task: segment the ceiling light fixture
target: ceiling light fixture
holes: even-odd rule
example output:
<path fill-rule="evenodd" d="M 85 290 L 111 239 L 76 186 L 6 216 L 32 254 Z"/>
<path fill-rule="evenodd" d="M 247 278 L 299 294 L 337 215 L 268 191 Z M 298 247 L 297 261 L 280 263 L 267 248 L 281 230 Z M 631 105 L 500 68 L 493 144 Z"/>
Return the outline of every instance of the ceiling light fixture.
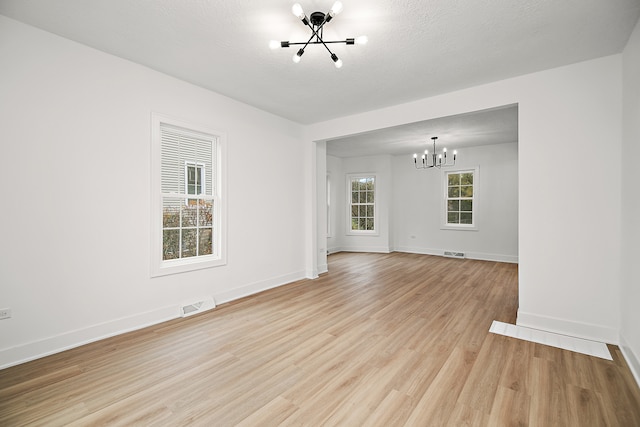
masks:
<path fill-rule="evenodd" d="M 429 163 L 429 153 L 426 149 L 421 157 L 421 164 L 419 165 L 417 161 L 418 154 L 413 154 L 414 164 L 417 169 L 427 169 L 435 167 L 439 168 L 443 166 L 451 166 L 455 165 L 457 154 L 456 150 L 453 151 L 453 163 L 447 163 L 447 151 L 444 147 L 442 154 L 436 154 L 436 141 L 439 137 L 430 137 L 433 141 L 433 151 L 431 155 L 431 163 Z"/>
<path fill-rule="evenodd" d="M 334 41 L 327 41 L 323 40 L 323 33 L 324 25 L 330 21 L 343 10 L 343 6 L 340 1 L 336 1 L 328 13 L 318 12 L 313 12 L 308 19 L 299 3 L 294 4 L 292 8 L 292 12 L 302 23 L 310 28 L 312 32 L 311 37 L 305 42 L 298 42 L 280 41 L 273 40 L 269 43 L 270 49 L 287 48 L 296 45 L 303 45 L 294 55 L 293 58 L 293 63 L 299 63 L 308 45 L 319 44 L 323 45 L 327 50 L 337 69 L 341 68 L 343 64 L 342 60 L 328 48 L 327 44 L 338 43 L 343 43 L 347 45 L 351 45 L 358 44 L 363 45 L 367 43 L 368 39 L 365 35 L 355 38 L 348 38 L 344 40 Z"/>

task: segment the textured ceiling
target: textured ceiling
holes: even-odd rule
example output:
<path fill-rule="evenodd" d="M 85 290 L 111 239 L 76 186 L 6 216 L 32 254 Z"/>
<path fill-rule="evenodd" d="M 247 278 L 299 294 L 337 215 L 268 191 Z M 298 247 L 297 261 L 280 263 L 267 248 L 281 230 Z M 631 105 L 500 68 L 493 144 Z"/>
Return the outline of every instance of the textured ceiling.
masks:
<path fill-rule="evenodd" d="M 327 154 L 339 157 L 355 157 L 365 155 L 409 155 L 415 153 L 421 154 L 426 149 L 432 152 L 431 137 L 437 136 L 437 151 L 447 148 L 449 152 L 454 149 L 459 150 L 468 147 L 486 145 L 518 142 L 518 105 L 511 105 L 492 109 L 462 114 L 408 124 L 335 139 L 327 141 Z"/>
<path fill-rule="evenodd" d="M 0 13 L 48 31 L 152 68 L 300 123 L 307 124 L 388 106 L 497 80 L 621 52 L 640 14 L 640 0 L 581 0 L 563 1 L 541 0 L 488 0 L 478 1 L 442 0 L 343 0 L 344 10 L 325 28 L 325 38 L 340 39 L 366 34 L 370 39 L 366 46 L 334 45 L 336 54 L 345 61 L 342 69 L 336 69 L 322 46 L 310 46 L 299 64 L 292 63 L 293 48 L 272 51 L 267 47 L 270 39 L 297 41 L 306 40 L 310 33 L 290 12 L 293 0 L 230 1 L 196 0 L 0 0 Z M 315 10 L 328 11 L 334 0 L 299 0 L 308 15 Z"/>

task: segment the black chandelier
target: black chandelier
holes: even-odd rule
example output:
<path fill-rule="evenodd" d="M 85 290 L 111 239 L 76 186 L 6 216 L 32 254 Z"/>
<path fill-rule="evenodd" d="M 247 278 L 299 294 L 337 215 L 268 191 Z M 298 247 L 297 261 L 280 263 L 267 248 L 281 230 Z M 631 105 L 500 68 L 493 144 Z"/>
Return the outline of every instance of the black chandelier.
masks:
<path fill-rule="evenodd" d="M 308 45 L 321 44 L 326 48 L 335 64 L 336 68 L 341 68 L 343 64 L 341 59 L 329 49 L 328 44 L 337 43 L 343 43 L 347 45 L 362 44 L 366 44 L 368 40 L 366 36 L 362 36 L 355 38 L 348 38 L 344 40 L 334 41 L 327 41 L 323 40 L 323 33 L 324 25 L 332 20 L 338 14 L 342 11 L 343 7 L 341 1 L 336 1 L 328 13 L 318 12 L 313 12 L 308 19 L 299 3 L 294 4 L 292 8 L 292 13 L 303 22 L 302 23 L 310 28 L 312 32 L 311 37 L 305 42 L 297 42 L 281 41 L 271 40 L 270 45 L 271 49 L 277 49 L 278 47 L 285 48 L 296 45 L 303 45 L 293 57 L 294 64 L 300 62 L 301 58 L 305 51 L 305 49 Z"/>
<path fill-rule="evenodd" d="M 443 152 L 440 154 L 436 154 L 436 141 L 439 137 L 430 137 L 433 141 L 433 151 L 431 154 L 431 164 L 429 161 L 429 153 L 426 149 L 421 157 L 421 164 L 417 163 L 418 154 L 413 154 L 414 164 L 417 169 L 427 169 L 435 167 L 441 168 L 443 166 L 451 166 L 455 165 L 456 158 L 457 154 L 456 150 L 453 151 L 453 163 L 447 163 L 447 152 L 446 148 L 443 148 Z"/>

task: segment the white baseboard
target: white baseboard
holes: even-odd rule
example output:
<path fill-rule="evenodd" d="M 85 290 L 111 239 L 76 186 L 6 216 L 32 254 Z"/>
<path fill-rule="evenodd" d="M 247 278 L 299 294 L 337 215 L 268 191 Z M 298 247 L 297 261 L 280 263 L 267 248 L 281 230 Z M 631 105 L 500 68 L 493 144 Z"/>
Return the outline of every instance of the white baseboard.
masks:
<path fill-rule="evenodd" d="M 619 333 L 617 329 L 604 326 L 545 316 L 524 312 L 518 309 L 516 325 L 530 328 L 584 339 L 618 345 Z"/>
<path fill-rule="evenodd" d="M 427 248 L 423 248 L 404 246 L 397 246 L 399 247 L 394 247 L 394 251 L 397 252 L 409 253 L 426 255 L 430 255 L 443 256 L 444 250 L 435 249 Z"/>
<path fill-rule="evenodd" d="M 180 317 L 179 305 L 162 308 L 90 326 L 39 340 L 0 350 L 0 369 L 20 364 L 90 343 L 157 324 Z"/>
<path fill-rule="evenodd" d="M 229 290 L 213 296 L 217 304 L 221 304 L 235 300 L 286 284 L 307 278 L 305 272 L 301 271 L 284 275 L 261 281 L 256 282 L 237 288 Z"/>
<path fill-rule="evenodd" d="M 635 380 L 640 388 L 640 356 L 636 355 L 628 344 L 624 336 L 620 335 L 619 342 L 619 347 L 633 375 Z"/>
<path fill-rule="evenodd" d="M 5 349 L 0 350 L 0 369 L 6 368 L 107 338 L 158 324 L 163 322 L 181 317 L 180 309 L 181 304 L 177 303 L 173 305 L 121 318 L 28 343 Z M 224 292 L 213 296 L 216 304 L 227 302 L 305 278 L 304 272 L 293 273 L 254 283 Z"/>
<path fill-rule="evenodd" d="M 328 272 L 328 264 L 324 263 L 326 264 L 319 265 L 318 268 L 318 274 L 323 274 Z"/>
<path fill-rule="evenodd" d="M 344 246 L 339 248 L 341 252 L 353 252 L 374 253 L 388 253 L 392 252 L 389 247 L 383 246 Z"/>
<path fill-rule="evenodd" d="M 499 254 L 494 254 L 479 252 L 471 252 L 465 251 L 465 258 L 469 259 L 489 261 L 511 263 L 518 263 L 518 256 Z M 404 246 L 394 247 L 394 251 L 399 252 L 443 256 L 445 249 L 439 249 L 425 248 Z"/>

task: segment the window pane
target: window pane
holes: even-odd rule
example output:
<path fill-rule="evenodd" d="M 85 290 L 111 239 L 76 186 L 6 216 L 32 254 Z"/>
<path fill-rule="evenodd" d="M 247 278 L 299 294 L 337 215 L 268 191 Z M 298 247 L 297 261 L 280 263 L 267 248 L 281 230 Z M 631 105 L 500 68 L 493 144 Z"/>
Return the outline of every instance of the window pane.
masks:
<path fill-rule="evenodd" d="M 212 226 L 213 222 L 212 223 L 213 217 L 213 203 L 210 201 L 201 201 L 199 208 L 199 213 L 198 222 L 199 226 Z"/>
<path fill-rule="evenodd" d="M 473 197 L 473 186 L 462 186 L 461 189 L 461 197 Z"/>
<path fill-rule="evenodd" d="M 368 207 L 367 205 L 367 210 L 366 214 L 367 214 L 366 216 L 371 218 L 374 217 L 374 206 L 370 205 Z"/>
<path fill-rule="evenodd" d="M 367 206 L 364 205 L 360 205 L 359 208 L 359 212 L 358 216 L 361 217 L 366 217 L 366 210 Z"/>
<path fill-rule="evenodd" d="M 365 230 L 366 228 L 366 219 L 364 218 L 359 218 L 358 229 L 361 230 Z"/>
<path fill-rule="evenodd" d="M 368 191 L 366 195 L 366 202 L 369 203 L 374 203 L 374 192 L 372 191 Z"/>
<path fill-rule="evenodd" d="M 374 179 L 372 178 L 368 178 L 366 182 L 366 189 L 372 191 L 374 188 Z"/>
<path fill-rule="evenodd" d="M 460 223 L 463 224 L 472 224 L 472 213 L 470 212 L 463 212 L 461 213 L 460 214 Z"/>
<path fill-rule="evenodd" d="M 197 256 L 197 234 L 195 229 L 189 229 L 187 230 L 183 230 L 182 235 L 182 258 Z"/>
<path fill-rule="evenodd" d="M 208 255 L 213 253 L 212 248 L 213 241 L 212 238 L 213 234 L 211 228 L 205 228 L 199 230 L 198 255 Z"/>
<path fill-rule="evenodd" d="M 459 222 L 459 213 L 457 212 L 449 212 L 447 216 L 447 222 L 450 224 L 458 224 Z"/>
<path fill-rule="evenodd" d="M 359 184 L 357 180 L 353 180 L 351 183 L 351 187 L 352 191 L 355 191 L 359 188 Z"/>
<path fill-rule="evenodd" d="M 196 193 L 196 186 L 193 184 L 188 184 L 187 190 L 187 194 L 189 194 L 194 195 L 199 193 Z"/>
<path fill-rule="evenodd" d="M 351 209 L 351 216 L 353 217 L 357 217 L 358 215 L 358 206 L 352 206 Z"/>
<path fill-rule="evenodd" d="M 447 209 L 449 212 L 454 211 L 460 211 L 460 201 L 458 200 L 449 200 L 448 203 Z"/>
<path fill-rule="evenodd" d="M 197 211 L 198 207 L 194 200 L 189 200 L 187 205 L 183 204 L 182 207 L 182 227 L 195 227 L 197 224 Z"/>
<path fill-rule="evenodd" d="M 162 211 L 163 218 L 162 227 L 165 228 L 175 227 L 179 227 L 180 223 L 180 212 L 181 208 L 184 203 L 182 199 L 176 199 L 165 198 L 163 201 L 163 213 Z"/>
<path fill-rule="evenodd" d="M 351 229 L 354 230 L 358 230 L 358 219 L 356 218 L 352 218 L 351 225 Z"/>
<path fill-rule="evenodd" d="M 374 220 L 370 218 L 366 219 L 366 230 L 374 230 Z"/>
<path fill-rule="evenodd" d="M 449 187 L 448 190 L 448 197 L 460 197 L 460 187 Z"/>
<path fill-rule="evenodd" d="M 460 183 L 460 174 L 448 174 L 448 185 L 450 186 L 459 185 Z"/>
<path fill-rule="evenodd" d="M 195 168 L 194 166 L 187 166 L 187 184 L 190 186 L 196 184 Z M 194 193 L 190 193 L 188 194 L 192 194 Z"/>
<path fill-rule="evenodd" d="M 460 203 L 460 211 L 466 211 L 471 212 L 472 210 L 473 201 L 471 200 L 462 200 Z"/>
<path fill-rule="evenodd" d="M 355 192 L 352 192 L 352 203 L 358 203 L 359 201 L 359 196 L 358 198 L 359 193 L 357 191 L 353 191 Z"/>
<path fill-rule="evenodd" d="M 163 230 L 163 254 L 162 259 L 167 260 L 179 258 L 179 248 L 180 230 Z"/>
<path fill-rule="evenodd" d="M 460 179 L 460 184 L 463 185 L 472 185 L 473 183 L 473 173 L 462 173 Z"/>

